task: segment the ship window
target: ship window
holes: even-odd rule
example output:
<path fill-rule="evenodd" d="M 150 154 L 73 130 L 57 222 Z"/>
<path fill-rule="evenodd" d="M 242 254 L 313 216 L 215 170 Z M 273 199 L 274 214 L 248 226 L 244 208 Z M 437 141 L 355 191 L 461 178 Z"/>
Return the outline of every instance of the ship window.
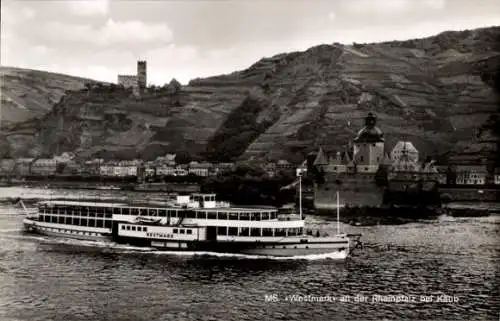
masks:
<path fill-rule="evenodd" d="M 147 216 L 148 214 L 148 210 L 143 208 L 141 209 L 140 210 L 140 216 Z"/>
<path fill-rule="evenodd" d="M 188 234 L 192 234 L 192 230 L 191 229 L 187 229 L 189 230 L 186 230 L 187 235 Z"/>
<path fill-rule="evenodd" d="M 58 223 L 60 224 L 64 224 L 64 217 L 63 216 L 59 216 L 58 219 Z"/>
<path fill-rule="evenodd" d="M 166 217 L 166 210 L 159 210 L 159 216 L 162 217 Z"/>
<path fill-rule="evenodd" d="M 108 213 L 104 215 L 106 216 L 104 217 L 108 218 L 112 218 L 112 215 L 114 214 Z"/>
<path fill-rule="evenodd" d="M 88 226 L 91 227 L 95 227 L 95 220 L 93 219 L 89 219 L 88 222 Z"/>
<path fill-rule="evenodd" d="M 217 213 L 214 211 L 209 211 L 211 212 L 207 212 L 207 218 L 210 219 L 217 219 Z"/>
<path fill-rule="evenodd" d="M 183 217 L 188 218 L 196 218 L 196 212 L 195 212 L 191 210 L 185 212 L 185 216 Z"/>
<path fill-rule="evenodd" d="M 173 233 L 177 234 L 178 233 L 178 229 L 173 229 Z"/>
<path fill-rule="evenodd" d="M 234 212 L 230 212 L 229 215 L 229 220 L 238 220 L 238 213 Z"/>
<path fill-rule="evenodd" d="M 239 219 L 242 220 L 247 220 L 251 219 L 249 217 L 249 213 L 240 212 L 239 215 Z"/>
<path fill-rule="evenodd" d="M 262 220 L 269 220 L 269 216 L 270 218 L 269 212 L 262 212 Z"/>
<path fill-rule="evenodd" d="M 66 217 L 65 220 L 65 224 L 66 224 L 70 225 L 72 221 L 72 218 L 70 217 Z"/>
<path fill-rule="evenodd" d="M 130 215 L 130 208 L 122 208 L 122 214 L 125 215 Z"/>
<path fill-rule="evenodd" d="M 185 234 L 185 230 L 184 229 L 180 229 L 180 234 Z"/>
<path fill-rule="evenodd" d="M 105 210 L 105 214 L 107 214 L 112 215 L 113 213 L 113 208 L 106 208 Z"/>
<path fill-rule="evenodd" d="M 197 211 L 197 218 L 200 219 L 206 219 L 206 212 L 202 211 Z"/>
<path fill-rule="evenodd" d="M 123 225 L 121 225 L 121 229 L 124 230 L 125 230 L 125 226 Z"/>
<path fill-rule="evenodd" d="M 221 211 L 223 212 L 217 212 L 218 218 L 220 220 L 227 220 L 228 218 L 228 213 L 226 212 Z"/>
<path fill-rule="evenodd" d="M 95 208 L 90 208 L 90 210 L 88 216 L 91 217 L 95 217 L 96 215 L 96 213 Z"/>
<path fill-rule="evenodd" d="M 171 214 L 171 217 L 176 217 L 174 218 L 178 217 L 178 211 L 177 210 L 173 210 Z"/>
<path fill-rule="evenodd" d="M 217 226 L 217 234 L 220 235 L 227 235 L 227 227 L 223 226 L 219 226 L 218 228 Z"/>
<path fill-rule="evenodd" d="M 238 228 L 236 227 L 229 227 L 228 231 L 228 235 L 233 236 L 237 236 L 238 234 Z"/>
<path fill-rule="evenodd" d="M 144 227 L 142 228 L 143 232 L 147 232 L 147 227 Z"/>
<path fill-rule="evenodd" d="M 121 208 L 114 208 L 113 210 L 113 214 L 121 214 Z"/>
<path fill-rule="evenodd" d="M 251 236 L 261 236 L 261 229 L 259 228 L 251 228 L 250 232 L 251 234 Z"/>
<path fill-rule="evenodd" d="M 132 226 L 131 229 L 132 231 L 136 231 L 136 226 Z"/>
<path fill-rule="evenodd" d="M 139 209 L 137 208 L 132 208 L 131 211 L 131 215 L 137 216 L 138 214 L 139 216 Z"/>
<path fill-rule="evenodd" d="M 98 211 L 96 216 L 100 218 L 103 218 L 105 214 L 104 212 L 107 212 L 108 209 L 105 210 L 107 211 L 101 210 L 103 211 Z"/>
<path fill-rule="evenodd" d="M 158 210 L 156 209 L 152 209 L 150 210 L 149 211 L 149 215 L 152 216 L 158 216 Z"/>
<path fill-rule="evenodd" d="M 250 229 L 248 228 L 239 228 L 239 236 L 249 236 Z"/>
<path fill-rule="evenodd" d="M 106 220 L 104 221 L 105 225 L 105 228 L 111 228 L 112 226 L 112 221 L 110 220 Z"/>
<path fill-rule="evenodd" d="M 51 217 L 49 216 L 45 216 L 44 222 L 45 221 L 46 222 L 50 222 Z"/>
<path fill-rule="evenodd" d="M 101 228 L 104 226 L 103 221 L 104 220 L 98 220 L 100 219 L 96 220 L 96 227 Z"/>
<path fill-rule="evenodd" d="M 82 217 L 80 226 L 87 226 L 88 221 L 86 220 L 88 219 L 83 218 Z"/>
<path fill-rule="evenodd" d="M 285 229 L 279 228 L 277 229 L 275 229 L 275 236 L 285 236 Z"/>
<path fill-rule="evenodd" d="M 270 228 L 263 228 L 262 232 L 262 236 L 273 236 L 272 229 Z"/>

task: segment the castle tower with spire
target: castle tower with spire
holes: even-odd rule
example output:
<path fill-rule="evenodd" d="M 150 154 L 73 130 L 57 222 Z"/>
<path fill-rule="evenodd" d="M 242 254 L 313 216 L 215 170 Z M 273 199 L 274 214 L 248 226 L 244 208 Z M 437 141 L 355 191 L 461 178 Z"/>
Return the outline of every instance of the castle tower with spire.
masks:
<path fill-rule="evenodd" d="M 365 119 L 365 127 L 359 131 L 353 141 L 353 162 L 357 165 L 368 169 L 367 171 L 373 172 L 377 171 L 378 167 L 384 160 L 384 147 L 385 141 L 383 132 L 376 126 L 376 116 L 370 112 Z"/>

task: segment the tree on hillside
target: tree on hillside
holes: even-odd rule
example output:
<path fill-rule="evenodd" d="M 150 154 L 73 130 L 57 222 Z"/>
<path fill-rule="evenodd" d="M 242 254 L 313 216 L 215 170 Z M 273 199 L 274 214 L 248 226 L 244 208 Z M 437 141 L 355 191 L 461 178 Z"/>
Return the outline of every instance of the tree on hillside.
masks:
<path fill-rule="evenodd" d="M 181 89 L 181 85 L 174 77 L 170 82 L 167 87 L 167 92 L 170 94 L 174 94 L 172 95 L 179 93 Z"/>
<path fill-rule="evenodd" d="M 180 151 L 176 152 L 176 162 L 179 164 L 187 164 L 193 160 L 193 158 L 190 154 L 190 153 L 184 150 L 182 151 Z"/>

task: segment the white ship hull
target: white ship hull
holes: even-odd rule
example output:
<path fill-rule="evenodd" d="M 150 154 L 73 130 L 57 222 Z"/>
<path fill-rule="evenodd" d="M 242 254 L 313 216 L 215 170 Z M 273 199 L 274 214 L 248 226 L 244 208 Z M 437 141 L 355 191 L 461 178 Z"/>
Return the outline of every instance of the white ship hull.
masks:
<path fill-rule="evenodd" d="M 255 255 L 259 256 L 280 257 L 291 257 L 316 255 L 331 254 L 335 254 L 335 258 L 340 260 L 346 259 L 348 255 L 348 251 L 344 250 L 339 252 L 334 249 L 317 248 L 301 249 L 269 249 L 258 248 L 254 249 L 246 249 L 241 251 L 241 254 Z"/>
<path fill-rule="evenodd" d="M 83 227 L 77 227 L 60 224 L 40 222 L 27 218 L 23 220 L 24 229 L 26 232 L 49 236 L 64 237 L 75 239 L 84 240 L 96 241 L 109 240 L 109 236 L 110 232 L 108 229 L 100 229 L 103 231 L 99 231 L 95 229 L 86 229 Z"/>
<path fill-rule="evenodd" d="M 349 241 L 344 236 L 322 237 L 318 237 L 304 236 L 303 238 L 297 237 L 280 238 L 278 242 L 262 242 L 254 239 L 251 241 L 245 241 L 241 240 L 237 241 L 211 241 L 211 242 L 192 240 L 169 240 L 149 239 L 141 237 L 133 237 L 126 240 L 127 244 L 152 247 L 160 250 L 181 251 L 197 251 L 242 254 L 269 257 L 289 257 L 328 254 L 335 254 L 335 259 L 345 259 L 349 254 Z M 71 238 L 72 239 L 96 241 L 108 241 L 112 240 L 111 230 L 107 229 L 98 229 L 94 228 L 88 229 L 60 224 L 40 222 L 26 217 L 23 222 L 25 231 L 42 235 Z M 307 238 L 308 242 L 304 243 Z"/>

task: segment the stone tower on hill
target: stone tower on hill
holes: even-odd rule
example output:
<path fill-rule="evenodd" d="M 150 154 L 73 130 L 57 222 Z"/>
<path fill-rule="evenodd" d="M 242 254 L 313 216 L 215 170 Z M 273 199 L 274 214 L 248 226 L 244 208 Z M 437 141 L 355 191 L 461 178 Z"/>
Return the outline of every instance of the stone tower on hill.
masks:
<path fill-rule="evenodd" d="M 137 64 L 137 79 L 138 87 L 142 89 L 142 88 L 146 88 L 147 82 L 147 66 L 146 61 L 138 61 Z"/>

